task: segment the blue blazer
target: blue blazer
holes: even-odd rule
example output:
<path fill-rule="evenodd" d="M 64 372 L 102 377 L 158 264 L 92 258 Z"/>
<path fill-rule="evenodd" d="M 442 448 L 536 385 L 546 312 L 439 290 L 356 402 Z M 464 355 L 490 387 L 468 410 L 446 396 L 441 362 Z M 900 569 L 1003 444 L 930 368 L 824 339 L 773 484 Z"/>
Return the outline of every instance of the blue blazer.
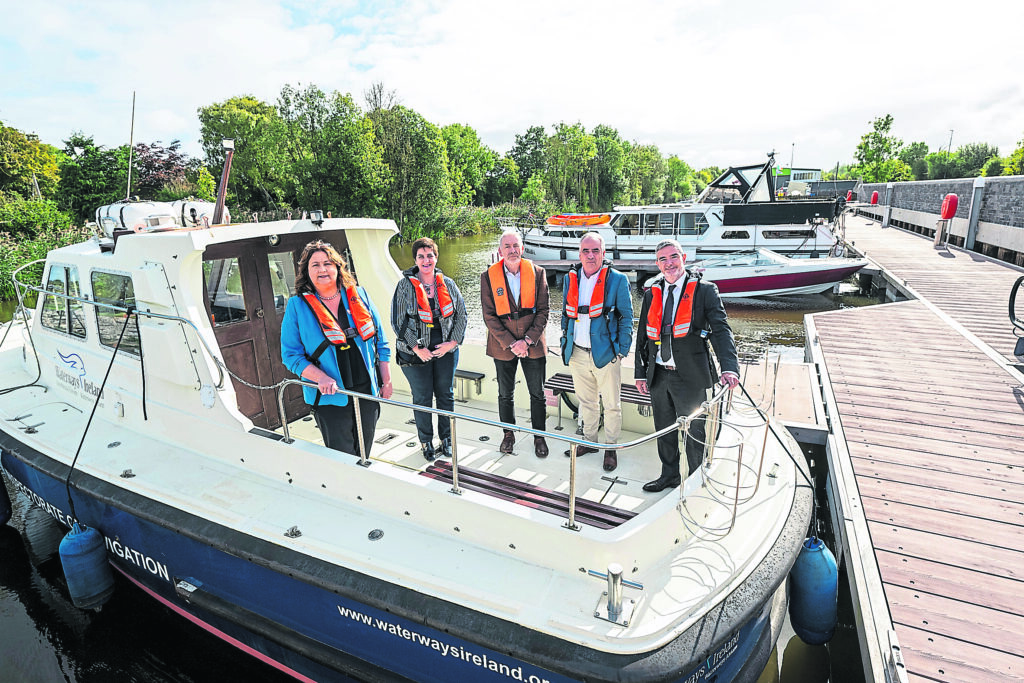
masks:
<path fill-rule="evenodd" d="M 604 314 L 598 318 L 591 320 L 590 334 L 592 359 L 597 367 L 604 367 L 618 356 L 628 355 L 632 342 L 633 318 L 632 300 L 626 275 L 609 267 L 605 291 Z M 575 320 L 566 316 L 563 302 L 561 326 L 562 332 L 561 353 L 564 364 L 568 365 L 572 354 L 575 326 Z M 566 274 L 563 281 L 563 293 L 567 291 L 570 277 Z"/>
<path fill-rule="evenodd" d="M 288 301 L 281 329 L 281 344 L 282 362 L 289 371 L 299 376 L 311 364 L 310 355 L 314 353 L 325 338 L 315 315 L 307 303 L 297 296 L 293 296 Z M 367 342 L 356 334 L 354 341 L 364 360 L 370 377 L 374 395 L 379 395 L 378 375 L 376 370 L 378 361 L 390 361 L 391 353 L 378 312 L 364 289 L 360 286 L 356 291 L 370 312 L 377 334 Z M 320 369 L 340 382 L 340 373 L 336 355 L 328 350 L 319 357 Z M 348 404 L 349 397 L 345 394 L 322 395 L 319 403 L 343 406 Z M 304 386 L 303 392 L 305 403 L 313 405 L 316 400 L 317 388 Z M 346 327 L 354 327 L 350 312 L 347 317 Z"/>

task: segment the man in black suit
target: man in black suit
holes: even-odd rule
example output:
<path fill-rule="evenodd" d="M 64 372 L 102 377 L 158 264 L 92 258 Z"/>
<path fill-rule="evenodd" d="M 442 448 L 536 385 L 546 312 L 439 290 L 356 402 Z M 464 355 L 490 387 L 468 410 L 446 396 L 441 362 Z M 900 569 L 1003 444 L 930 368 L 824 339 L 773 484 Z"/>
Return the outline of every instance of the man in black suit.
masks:
<path fill-rule="evenodd" d="M 696 410 L 706 398 L 706 392 L 713 384 L 713 369 L 706 342 L 708 336 L 722 367 L 720 382 L 734 389 L 739 383 L 737 355 L 733 336 L 716 284 L 702 282 L 700 276 L 685 269 L 685 256 L 679 243 L 674 240 L 663 240 L 656 249 L 656 262 L 661 273 L 644 292 L 635 355 L 635 378 L 638 391 L 651 394 L 655 429 L 661 429 Z M 680 485 L 679 436 L 675 431 L 658 438 L 658 450 L 662 465 L 660 478 L 643 485 L 644 491 L 655 492 Z M 700 418 L 690 424 L 685 446 L 689 475 L 701 465 L 705 435 L 704 419 Z"/>

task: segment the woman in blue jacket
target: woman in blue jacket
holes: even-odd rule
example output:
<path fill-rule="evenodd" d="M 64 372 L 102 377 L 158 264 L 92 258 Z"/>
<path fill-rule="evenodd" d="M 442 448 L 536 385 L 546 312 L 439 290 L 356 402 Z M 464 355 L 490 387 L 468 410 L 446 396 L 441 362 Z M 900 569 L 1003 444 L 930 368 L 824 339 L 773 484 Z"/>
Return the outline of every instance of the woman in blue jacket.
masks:
<path fill-rule="evenodd" d="M 306 245 L 300 257 L 296 273 L 296 295 L 289 299 L 281 328 L 282 361 L 288 371 L 317 383 L 317 388 L 303 386 L 304 400 L 313 407 L 312 411 L 327 447 L 344 452 L 358 455 L 358 434 L 353 403 L 348 395 L 337 392 L 339 388 L 390 399 L 392 391 L 389 361 L 391 353 L 376 309 L 365 290 L 357 285 L 342 256 L 328 243 L 318 240 Z M 376 401 L 362 400 L 359 405 L 365 455 L 369 456 L 380 408 Z"/>

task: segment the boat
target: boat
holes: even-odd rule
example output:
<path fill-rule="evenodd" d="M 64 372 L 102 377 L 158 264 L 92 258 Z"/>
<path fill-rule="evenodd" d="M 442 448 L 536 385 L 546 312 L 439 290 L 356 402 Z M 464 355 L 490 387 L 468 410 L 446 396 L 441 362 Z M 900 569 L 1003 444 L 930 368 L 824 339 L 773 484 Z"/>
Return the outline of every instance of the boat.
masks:
<path fill-rule="evenodd" d="M 62 523 L 98 530 L 110 565 L 121 575 L 117 590 L 136 589 L 210 633 L 298 680 L 541 681 L 755 681 L 779 636 L 787 601 L 787 578 L 810 524 L 812 497 L 807 465 L 793 438 L 743 393 L 718 391 L 698 413 L 715 424 L 702 467 L 676 488 L 648 495 L 639 488 L 661 471 L 649 416 L 624 410 L 624 443 L 614 477 L 576 451 L 588 442 L 556 429 L 545 436 L 568 444 L 570 457 L 499 453 L 496 390 L 492 363 L 479 343 L 464 343 L 459 358 L 460 403 L 453 414 L 454 458 L 428 463 L 420 456 L 402 372 L 393 372 L 397 395 L 385 401 L 369 458 L 326 450 L 300 396 L 300 379 L 289 376 L 279 361 L 278 334 L 299 251 L 310 240 L 323 238 L 345 255 L 384 317 L 399 273 L 386 248 L 398 229 L 390 219 L 323 218 L 317 211 L 308 218 L 273 222 L 114 231 L 48 253 L 40 285 L 23 281 L 24 267 L 14 274 L 20 302 L 15 318 L 0 330 L 0 457 L 7 486 Z M 536 431 L 518 428 L 525 444 Z"/>
<path fill-rule="evenodd" d="M 690 269 L 702 273 L 703 279 L 716 283 L 722 298 L 730 298 L 803 294 L 814 294 L 827 291 L 867 265 L 867 259 L 831 257 L 806 259 L 788 257 L 768 249 L 759 248 L 755 250 L 705 258 L 693 264 Z"/>
<path fill-rule="evenodd" d="M 617 260 L 653 261 L 656 244 L 667 238 L 677 239 L 691 258 L 765 247 L 785 255 L 796 256 L 827 256 L 837 242 L 834 232 L 835 223 L 845 206 L 845 199 L 782 199 L 777 196 L 773 177 L 774 155 L 770 154 L 765 164 L 729 168 L 717 178 L 692 202 L 635 206 L 616 206 L 612 212 L 591 214 L 563 214 L 549 218 L 543 225 L 529 227 L 523 231 L 524 256 L 541 262 L 570 259 L 578 251 L 579 239 L 588 231 L 599 232 L 605 239 L 606 249 Z"/>

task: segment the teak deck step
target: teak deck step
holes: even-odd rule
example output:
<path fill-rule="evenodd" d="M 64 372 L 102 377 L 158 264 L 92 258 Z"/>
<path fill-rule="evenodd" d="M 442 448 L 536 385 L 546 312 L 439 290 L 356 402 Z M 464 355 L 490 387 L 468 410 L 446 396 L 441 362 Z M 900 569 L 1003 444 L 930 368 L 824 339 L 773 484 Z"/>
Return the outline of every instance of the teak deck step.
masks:
<path fill-rule="evenodd" d="M 568 518 L 569 495 L 502 476 L 460 466 L 459 471 L 459 487 L 483 493 L 529 507 L 543 510 L 564 518 Z M 576 497 L 575 522 L 603 529 L 613 528 L 633 518 L 636 513 L 582 498 Z M 446 461 L 436 461 L 420 473 L 425 476 L 450 483 L 453 479 L 451 463 Z"/>

